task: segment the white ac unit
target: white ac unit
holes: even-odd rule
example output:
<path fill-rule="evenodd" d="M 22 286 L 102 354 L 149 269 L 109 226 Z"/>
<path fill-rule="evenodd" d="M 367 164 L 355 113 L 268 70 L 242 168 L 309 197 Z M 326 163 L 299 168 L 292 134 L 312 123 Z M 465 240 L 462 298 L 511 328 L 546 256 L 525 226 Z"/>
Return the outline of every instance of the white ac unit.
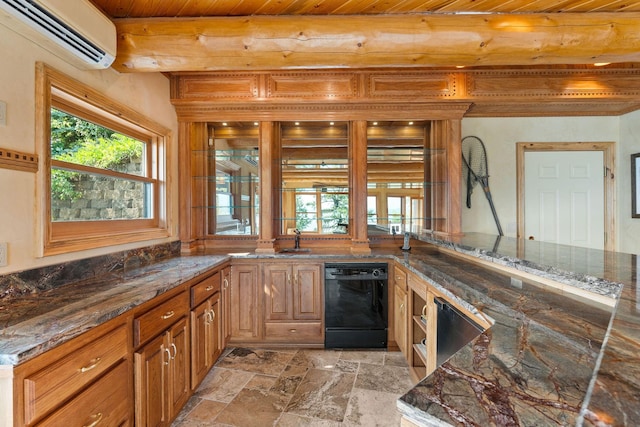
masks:
<path fill-rule="evenodd" d="M 0 0 L 0 23 L 81 69 L 102 69 L 107 68 L 113 63 L 116 53 L 117 37 L 114 23 L 87 0 Z"/>

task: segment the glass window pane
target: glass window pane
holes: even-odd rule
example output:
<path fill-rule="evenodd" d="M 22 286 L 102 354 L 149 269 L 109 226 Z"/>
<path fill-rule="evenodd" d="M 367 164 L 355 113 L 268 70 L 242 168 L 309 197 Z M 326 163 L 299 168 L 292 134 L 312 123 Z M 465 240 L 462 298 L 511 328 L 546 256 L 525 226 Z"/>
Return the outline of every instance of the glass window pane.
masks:
<path fill-rule="evenodd" d="M 87 221 L 121 219 L 148 219 L 153 217 L 153 186 L 149 183 L 94 174 L 70 171 L 52 168 L 51 173 L 52 188 L 51 195 L 51 218 L 53 222 L 76 221 Z"/>
<path fill-rule="evenodd" d="M 130 137 L 123 135 L 112 130 L 59 110 L 51 108 L 51 158 L 69 163 L 100 168 L 140 176 L 147 176 L 145 161 L 146 151 L 146 143 Z"/>
<path fill-rule="evenodd" d="M 208 148 L 202 151 L 194 151 L 193 155 L 202 159 L 206 170 L 203 177 L 198 178 L 207 180 L 208 192 L 207 211 L 209 234 L 238 235 L 257 235 L 259 231 L 259 176 L 258 123 L 250 122 L 209 123 L 209 135 Z"/>
<path fill-rule="evenodd" d="M 367 199 L 367 223 L 370 224 L 377 224 L 377 197 L 375 196 L 368 196 Z"/>

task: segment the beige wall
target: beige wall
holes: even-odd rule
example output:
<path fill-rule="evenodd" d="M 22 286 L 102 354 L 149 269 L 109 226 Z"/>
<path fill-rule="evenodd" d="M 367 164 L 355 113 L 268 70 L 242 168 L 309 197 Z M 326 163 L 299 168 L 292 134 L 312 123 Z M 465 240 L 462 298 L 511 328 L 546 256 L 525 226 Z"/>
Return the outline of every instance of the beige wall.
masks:
<path fill-rule="evenodd" d="M 517 142 L 574 142 L 583 141 L 616 142 L 616 175 L 617 213 L 616 217 L 617 233 L 617 250 L 630 253 L 640 253 L 640 219 L 631 219 L 630 214 L 630 153 L 640 152 L 640 113 L 635 112 L 618 117 L 508 118 L 492 119 L 468 118 L 462 120 L 462 136 L 474 135 L 482 139 L 487 148 L 489 162 L 490 186 L 497 212 L 505 235 L 516 237 L 516 178 L 515 159 Z M 463 190 L 463 212 L 462 225 L 463 231 L 477 231 L 496 234 L 496 227 L 488 204 L 482 191 L 476 187 L 473 194 L 471 210 L 466 208 L 466 186 Z"/>
<path fill-rule="evenodd" d="M 177 155 L 177 121 L 175 112 L 169 101 L 169 80 L 161 74 L 120 74 L 112 69 L 97 71 L 84 71 L 71 66 L 47 51 L 0 25 L 0 50 L 2 57 L 0 64 L 0 99 L 7 104 L 7 124 L 0 127 L 0 148 L 7 148 L 29 153 L 37 152 L 34 139 L 35 63 L 41 61 L 78 80 L 93 87 L 113 99 L 132 107 L 161 124 L 173 130 L 173 136 L 169 150 L 174 160 Z M 37 242 L 40 231 L 36 224 L 36 173 L 7 170 L 0 168 L 0 242 L 8 242 L 9 262 L 8 267 L 0 267 L 0 274 L 76 259 L 177 239 L 177 179 L 170 183 L 175 195 L 171 208 L 175 224 L 172 228 L 173 237 L 169 239 L 93 250 L 52 257 L 38 258 Z M 174 161 L 170 176 L 177 177 L 177 161 Z"/>
<path fill-rule="evenodd" d="M 617 199 L 618 213 L 617 217 L 618 241 L 619 243 L 617 249 L 622 252 L 640 254 L 640 218 L 631 218 L 631 165 L 630 158 L 631 154 L 640 153 L 640 112 L 636 111 L 622 116 L 620 122 L 620 143 L 616 152 L 618 176 L 617 185 Z"/>

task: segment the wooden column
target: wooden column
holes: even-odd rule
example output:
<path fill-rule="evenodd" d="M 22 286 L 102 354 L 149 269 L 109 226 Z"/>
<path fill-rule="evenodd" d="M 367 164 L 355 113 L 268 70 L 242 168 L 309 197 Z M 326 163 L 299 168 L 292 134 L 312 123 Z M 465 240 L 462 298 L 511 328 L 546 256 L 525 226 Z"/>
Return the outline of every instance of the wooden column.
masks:
<path fill-rule="evenodd" d="M 462 171 L 461 134 L 461 119 L 450 119 L 445 121 L 446 130 L 448 185 L 448 210 L 447 233 L 452 236 L 461 234 L 461 193 Z"/>
<path fill-rule="evenodd" d="M 206 162 L 207 132 L 206 123 L 179 122 L 179 146 L 178 151 L 180 168 L 179 169 L 179 212 L 188 213 L 179 215 L 181 250 L 184 253 L 192 253 L 201 249 L 206 215 L 206 181 L 202 179 Z"/>
<path fill-rule="evenodd" d="M 367 254 L 371 253 L 368 237 L 367 228 L 367 124 L 365 120 L 350 122 L 349 155 L 351 162 L 351 166 L 349 170 L 350 194 L 350 202 L 349 209 L 350 213 L 351 243 L 351 252 L 354 254 Z"/>
<path fill-rule="evenodd" d="M 425 146 L 426 151 L 425 160 L 425 213 L 431 217 L 424 222 L 430 232 L 452 236 L 459 235 L 461 231 L 461 153 L 461 118 L 432 121 L 430 135 Z"/>
<path fill-rule="evenodd" d="M 259 136 L 259 149 L 260 185 L 259 189 L 260 199 L 260 220 L 259 233 L 255 253 L 275 253 L 275 238 L 279 231 L 277 225 L 279 221 L 277 213 L 281 211 L 279 199 L 280 173 L 279 138 L 277 138 L 277 130 L 272 121 L 264 121 L 260 123 Z"/>

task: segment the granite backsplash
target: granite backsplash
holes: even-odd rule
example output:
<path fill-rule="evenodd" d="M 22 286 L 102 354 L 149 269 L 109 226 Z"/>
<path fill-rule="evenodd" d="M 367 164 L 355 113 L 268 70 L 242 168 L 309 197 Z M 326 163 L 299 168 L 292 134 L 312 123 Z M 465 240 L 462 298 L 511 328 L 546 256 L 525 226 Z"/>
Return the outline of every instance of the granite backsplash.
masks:
<path fill-rule="evenodd" d="M 180 255 L 180 241 L 128 250 L 41 267 L 8 274 L 0 276 L 0 301 L 7 302 L 14 298 L 50 290 L 72 283 L 111 274 L 122 274 L 134 269 L 146 266 L 162 260 Z"/>

